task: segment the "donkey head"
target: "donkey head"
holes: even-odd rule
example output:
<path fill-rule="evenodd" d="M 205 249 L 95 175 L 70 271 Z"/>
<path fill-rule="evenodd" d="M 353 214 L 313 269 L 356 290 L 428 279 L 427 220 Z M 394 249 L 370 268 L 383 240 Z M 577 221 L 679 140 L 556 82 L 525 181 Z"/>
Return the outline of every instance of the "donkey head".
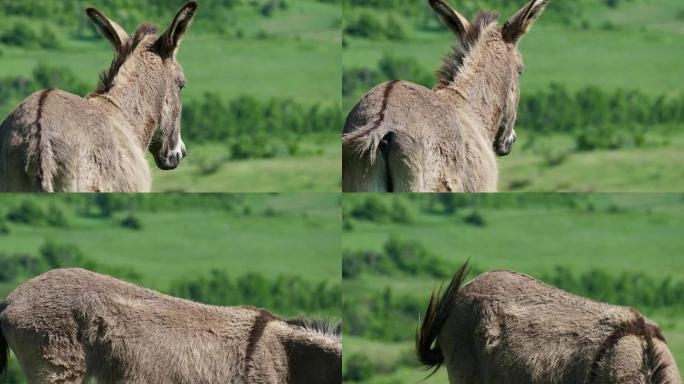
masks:
<path fill-rule="evenodd" d="M 520 95 L 519 78 L 523 70 L 522 58 L 517 47 L 521 38 L 530 28 L 548 5 L 549 0 L 532 0 L 516 13 L 501 27 L 496 25 L 497 14 L 489 12 L 480 12 L 471 23 L 443 0 L 429 0 L 430 5 L 446 25 L 459 39 L 459 44 L 454 47 L 454 53 L 448 57 L 439 73 L 441 86 L 447 87 L 453 83 L 457 75 L 469 64 L 475 67 L 468 76 L 478 72 L 487 72 L 492 74 L 491 78 L 486 80 L 487 88 L 480 98 L 489 99 L 499 98 L 495 110 L 496 131 L 492 133 L 494 150 L 500 157 L 509 154 L 516 139 L 515 126 Z M 497 94 L 486 94 L 490 91 Z M 476 50 L 478 58 L 474 57 Z"/>
<path fill-rule="evenodd" d="M 193 0 L 181 7 L 168 29 L 158 38 L 156 28 L 144 22 L 131 37 L 120 25 L 107 18 L 101 11 L 94 8 L 87 8 L 88 15 L 100 31 L 114 47 L 116 51 L 115 58 L 108 71 L 102 72 L 97 94 L 118 94 L 119 107 L 127 112 L 143 125 L 143 132 L 138 132 L 143 142 L 153 155 L 157 166 L 164 170 L 175 169 L 186 155 L 186 148 L 181 138 L 181 113 L 182 109 L 181 92 L 185 85 L 186 81 L 182 68 L 176 58 L 181 42 L 191 23 L 199 5 Z"/>

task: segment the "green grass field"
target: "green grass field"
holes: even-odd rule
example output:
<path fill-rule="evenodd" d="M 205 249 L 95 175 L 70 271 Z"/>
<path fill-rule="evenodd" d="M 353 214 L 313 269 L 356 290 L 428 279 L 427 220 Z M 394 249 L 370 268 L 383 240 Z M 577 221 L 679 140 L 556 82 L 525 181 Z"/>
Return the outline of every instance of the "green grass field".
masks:
<path fill-rule="evenodd" d="M 219 144 L 189 145 L 190 155 L 175 171 L 162 171 L 155 167 L 151 159 L 150 164 L 153 169 L 153 189 L 158 192 L 173 191 L 196 192 L 263 192 L 336 191 L 340 190 L 341 170 L 340 161 L 341 149 L 337 135 L 333 137 L 323 137 L 303 144 L 316 153 L 294 157 L 258 160 L 232 161 L 221 161 L 227 151 L 225 147 Z M 202 163 L 209 161 L 220 161 L 220 168 L 213 173 L 207 174 L 201 171 Z"/>
<path fill-rule="evenodd" d="M 462 218 L 471 209 L 464 209 L 456 216 L 422 214 L 416 207 L 421 197 L 398 196 L 412 209 L 413 222 L 407 225 L 353 221 L 353 229 L 343 234 L 343 250 L 380 250 L 390 237 L 419 241 L 431 252 L 457 265 L 468 259 L 479 270 L 509 269 L 537 276 L 551 273 L 556 266 L 567 266 L 576 274 L 597 269 L 613 274 L 624 272 L 642 272 L 660 278 L 668 276 L 677 281 L 683 281 L 682 252 L 684 241 L 680 234 L 684 226 L 684 196 L 680 194 L 622 194 L 610 195 L 598 194 L 587 198 L 579 204 L 588 208 L 572 208 L 558 205 L 546 206 L 542 205 L 520 206 L 502 201 L 499 208 L 478 207 L 487 225 L 480 227 L 464 224 Z M 393 343 L 348 336 L 344 339 L 346 356 L 356 353 L 366 353 L 376 367 L 393 367 L 398 364 L 404 368 L 377 375 L 367 383 L 379 384 L 419 382 L 427 374 L 414 364 L 407 366 L 412 348 L 412 342 Z M 442 281 L 428 277 L 400 276 L 384 276 L 368 273 L 355 280 L 343 280 L 344 298 L 361 298 L 381 292 L 391 286 L 394 298 L 406 295 L 423 299 L 426 305 L 430 294 Z M 663 328 L 673 353 L 680 362 L 684 360 L 684 324 L 681 313 L 660 309 L 646 313 Z M 426 383 L 446 382 L 446 375 L 443 369 Z M 364 196 L 345 196 L 344 203 L 347 207 Z M 416 325 L 421 314 L 415 313 Z M 388 203 L 393 197 L 384 197 Z"/>
<path fill-rule="evenodd" d="M 188 99 L 195 98 L 208 92 L 217 93 L 226 99 L 248 94 L 260 98 L 292 98 L 307 104 L 323 102 L 338 103 L 340 98 L 340 59 L 341 55 L 339 26 L 341 13 L 338 7 L 308 0 L 299 0 L 286 11 L 277 13 L 271 18 L 259 17 L 256 13 L 238 9 L 232 20 L 226 20 L 228 31 L 243 30 L 243 37 L 239 38 L 230 33 L 220 34 L 202 28 L 202 12 L 211 12 L 211 9 L 201 10 L 194 26 L 183 42 L 178 59 L 184 69 L 188 82 L 183 96 Z M 57 50 L 23 49 L 2 46 L 3 54 L 0 58 L 0 77 L 13 76 L 29 76 L 39 62 L 67 66 L 83 81 L 94 86 L 100 70 L 107 68 L 113 57 L 113 50 L 103 37 L 92 41 L 82 41 L 70 39 L 66 31 L 57 29 L 62 46 Z"/>
<path fill-rule="evenodd" d="M 281 274 L 302 276 L 312 281 L 340 281 L 340 223 L 339 196 L 332 194 L 310 194 L 262 195 L 246 195 L 244 203 L 236 203 L 232 212 L 213 208 L 184 208 L 181 203 L 171 211 L 141 211 L 136 214 L 143 224 L 143 230 L 135 231 L 118 226 L 122 213 L 111 219 L 85 218 L 69 213 L 69 226 L 65 228 L 40 227 L 10 224 L 10 235 L 2 236 L 0 250 L 4 254 L 26 253 L 35 254 L 46 240 L 75 244 L 88 258 L 107 266 L 129 266 L 142 275 L 141 283 L 153 289 L 166 290 L 173 281 L 183 278 L 203 275 L 214 269 L 226 270 L 234 277 L 250 272 L 259 272 L 268 277 L 274 277 Z M 0 198 L 1 211 L 5 211 L 27 198 L 19 195 Z M 241 214 L 246 205 L 253 212 L 248 216 Z M 270 216 L 263 214 L 268 207 L 277 213 Z M 45 204 L 49 198 L 33 198 Z M 55 197 L 53 201 L 60 205 L 64 204 Z M 70 212 L 67 204 L 65 211 Z"/>
<path fill-rule="evenodd" d="M 656 3 L 643 1 L 622 2 L 616 10 L 588 2 L 584 13 L 570 27 L 542 17 L 519 45 L 526 67 L 521 80 L 521 90 L 524 95 L 548 89 L 551 83 L 561 84 L 571 92 L 590 86 L 609 92 L 619 89 L 638 90 L 653 97 L 663 95 L 674 97 L 682 93 L 684 82 L 681 70 L 684 65 L 684 7 L 680 0 L 663 0 Z M 662 192 L 682 190 L 684 152 L 683 127 L 674 127 L 668 135 L 669 145 L 639 149 L 630 148 L 612 151 L 577 152 L 560 137 L 545 138 L 518 125 L 517 130 L 521 142 L 516 144 L 510 157 L 500 159 L 500 191 L 607 191 Z M 382 56 L 416 59 L 425 72 L 431 73 L 437 70 L 445 54 L 449 52 L 453 39 L 450 33 L 423 31 L 415 27 L 417 20 L 384 10 L 372 10 L 382 21 L 390 15 L 401 21 L 407 33 L 406 41 L 370 40 L 345 36 L 346 46 L 343 50 L 343 69 L 364 67 L 375 68 Z M 568 160 L 558 167 L 545 167 L 542 155 L 520 149 L 533 134 L 539 141 L 558 142 L 553 151 L 566 150 L 570 152 Z M 344 111 L 348 111 L 368 89 L 357 89 L 355 93 L 344 98 Z M 350 7 L 345 14 L 345 21 L 368 9 Z"/>

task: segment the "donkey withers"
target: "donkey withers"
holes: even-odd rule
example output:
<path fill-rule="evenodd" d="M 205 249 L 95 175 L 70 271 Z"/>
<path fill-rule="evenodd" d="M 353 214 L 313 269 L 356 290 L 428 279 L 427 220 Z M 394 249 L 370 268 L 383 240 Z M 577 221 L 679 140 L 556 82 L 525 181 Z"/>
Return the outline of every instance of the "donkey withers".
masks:
<path fill-rule="evenodd" d="M 48 272 L 25 283 L 10 294 L 0 308 L 1 333 L 15 354 L 30 384 L 57 384 L 95 382 L 102 384 L 129 383 L 161 384 L 178 383 L 229 384 L 341 384 L 341 343 L 339 329 L 326 329 L 308 321 L 298 320 L 284 321 L 266 311 L 250 307 L 220 307 L 204 305 L 167 296 L 108 277 L 79 269 L 63 269 Z"/>
<path fill-rule="evenodd" d="M 681 384 L 678 369 L 659 328 L 634 309 L 605 304 L 570 294 L 522 274 L 508 271 L 499 271 L 482 274 L 466 285 L 462 286 L 468 268 L 464 265 L 457 273 L 441 298 L 433 292 L 427 311 L 416 337 L 416 346 L 419 360 L 428 367 L 438 369 L 442 364 L 446 365 L 450 383 L 469 384 Z"/>
<path fill-rule="evenodd" d="M 196 13 L 198 3 L 191 1 L 182 7 L 167 30 L 160 37 L 156 37 L 156 27 L 143 23 L 132 36 L 94 7 L 87 9 L 87 14 L 115 49 L 115 57 L 109 69 L 103 72 L 96 92 L 84 98 L 59 90 L 47 89 L 30 96 L 0 124 L 0 191 L 25 192 L 143 192 L 151 190 L 151 175 L 144 153 L 150 149 L 158 167 L 165 170 L 175 169 L 187 152 L 181 137 L 181 91 L 186 81 L 181 67 L 176 59 L 178 48 Z"/>
<path fill-rule="evenodd" d="M 438 73 L 439 84 L 432 90 L 404 81 L 392 81 L 378 86 L 369 92 L 351 111 L 345 124 L 343 142 L 343 189 L 348 192 L 471 192 L 496 191 L 498 175 L 495 155 L 507 155 L 516 139 L 514 128 L 519 100 L 519 77 L 523 69 L 522 59 L 517 47 L 519 41 L 547 6 L 549 0 L 532 0 L 500 27 L 496 25 L 497 15 L 489 12 L 480 12 L 471 23 L 442 0 L 428 0 L 431 6 L 456 36 L 457 41 L 452 53 L 448 55 Z"/>

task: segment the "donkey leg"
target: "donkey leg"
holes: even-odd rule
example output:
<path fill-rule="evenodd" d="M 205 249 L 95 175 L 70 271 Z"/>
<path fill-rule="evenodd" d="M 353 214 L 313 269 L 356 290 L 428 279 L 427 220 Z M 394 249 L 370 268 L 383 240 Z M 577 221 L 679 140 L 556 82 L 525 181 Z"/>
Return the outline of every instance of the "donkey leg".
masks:
<path fill-rule="evenodd" d="M 8 343 L 16 356 L 29 384 L 79 384 L 84 383 L 85 373 L 85 358 L 82 346 L 65 339 L 38 335 L 29 332 L 12 330 L 7 327 L 6 332 Z"/>
<path fill-rule="evenodd" d="M 343 166 L 343 191 L 348 192 L 387 192 L 386 162 L 382 156 L 377 156 L 374 162 L 369 166 L 365 155 L 363 159 L 351 155 L 344 155 Z"/>

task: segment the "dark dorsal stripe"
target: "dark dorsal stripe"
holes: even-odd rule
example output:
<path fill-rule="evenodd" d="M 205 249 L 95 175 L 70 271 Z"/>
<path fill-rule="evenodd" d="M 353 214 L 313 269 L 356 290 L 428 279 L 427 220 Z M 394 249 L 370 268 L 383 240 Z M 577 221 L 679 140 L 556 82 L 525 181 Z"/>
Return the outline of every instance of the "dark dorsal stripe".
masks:
<path fill-rule="evenodd" d="M 633 311 L 635 318 L 631 320 L 618 325 L 614 331 L 607 337 L 601 345 L 597 353 L 593 362 L 586 381 L 587 384 L 591 384 L 595 382 L 598 371 L 598 366 L 610 349 L 616 346 L 620 339 L 629 336 L 635 336 L 643 338 L 647 344 L 647 349 L 645 353 L 650 356 L 653 352 L 653 340 L 656 339 L 666 342 L 660 329 L 651 325 L 646 323 L 645 319 L 638 312 Z M 660 375 L 667 366 L 657 365 L 653 375 Z M 650 357 L 655 359 L 655 356 Z"/>
<path fill-rule="evenodd" d="M 279 318 L 264 310 L 258 310 L 258 314 L 253 325 L 249 333 L 245 357 L 245 372 L 244 376 L 245 380 L 249 380 L 249 375 L 250 365 L 258 343 L 263 335 L 265 329 L 269 322 L 276 320 L 279 320 Z"/>
<path fill-rule="evenodd" d="M 34 152 L 37 171 L 37 185 L 42 188 L 46 176 L 44 172 L 43 159 L 44 154 L 43 153 L 47 143 L 43 142 L 48 138 L 43 133 L 42 119 L 44 107 L 48 96 L 55 89 L 45 89 L 39 96 L 37 113 L 34 125 L 35 129 L 35 145 Z M 48 190 L 43 192 L 49 192 Z"/>

